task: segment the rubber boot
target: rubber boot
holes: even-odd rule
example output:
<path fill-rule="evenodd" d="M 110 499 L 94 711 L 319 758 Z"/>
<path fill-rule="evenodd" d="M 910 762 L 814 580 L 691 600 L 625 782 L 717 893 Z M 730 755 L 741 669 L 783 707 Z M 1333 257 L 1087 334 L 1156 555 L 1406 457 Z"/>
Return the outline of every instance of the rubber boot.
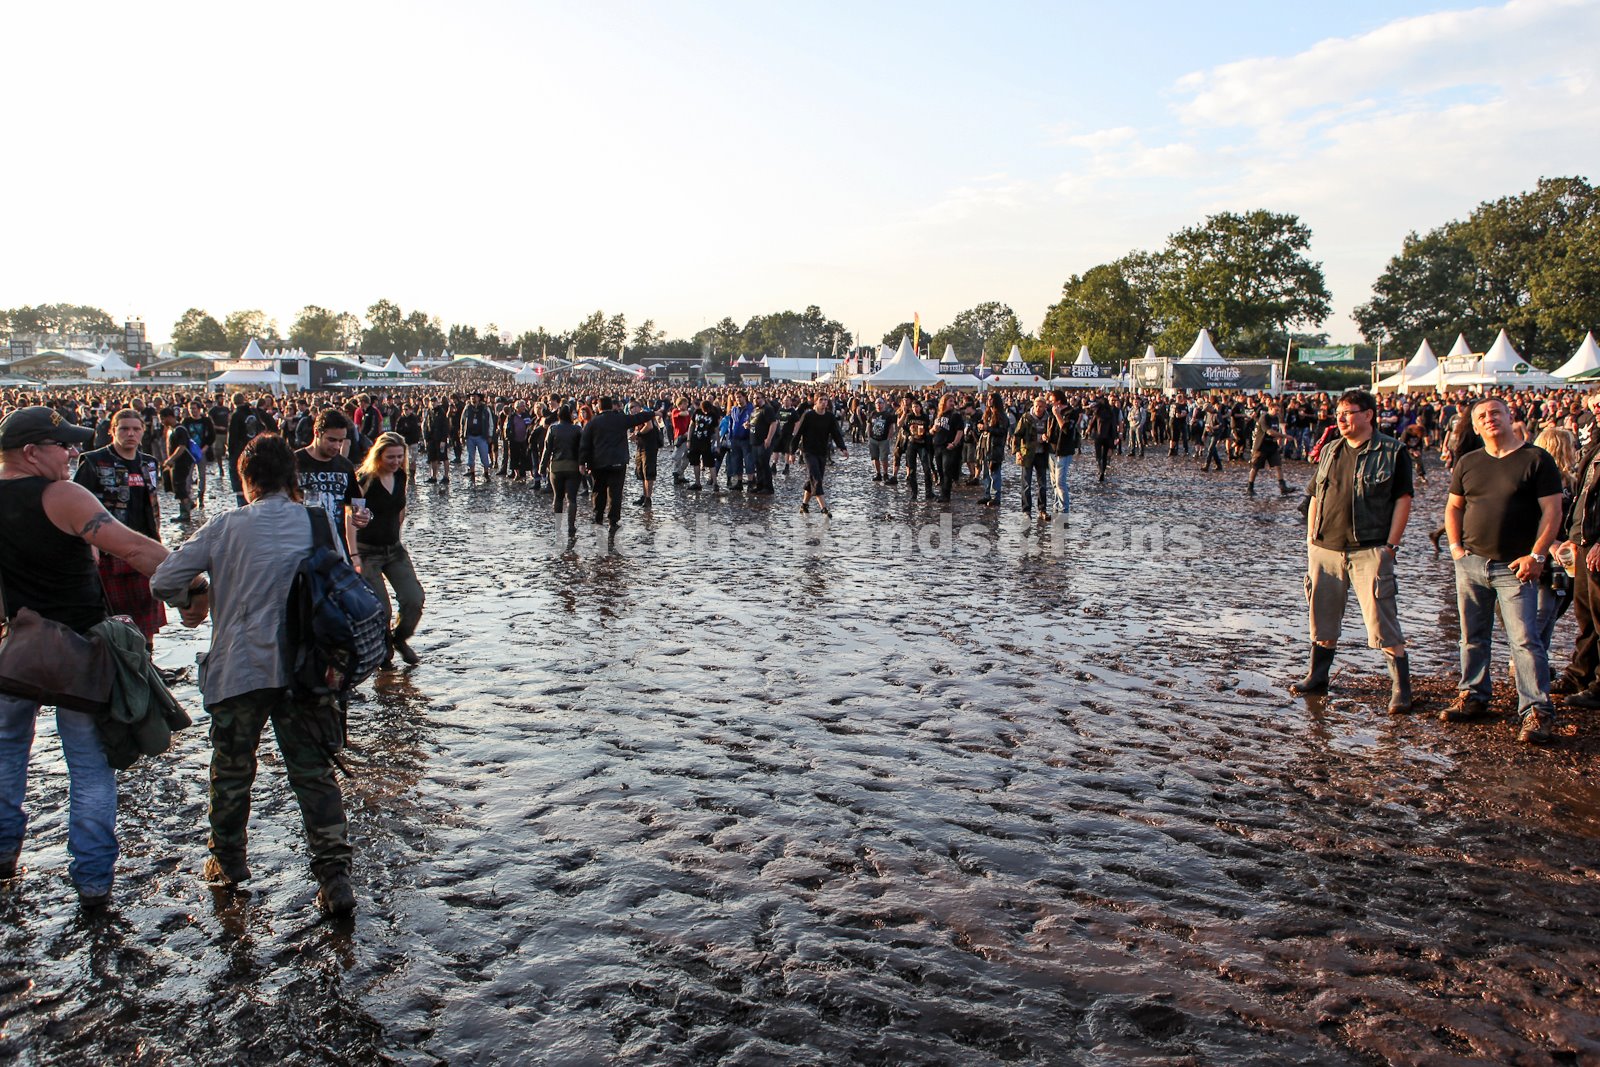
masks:
<path fill-rule="evenodd" d="M 1284 480 L 1280 477 L 1278 484 L 1281 496 L 1291 495 L 1292 490 L 1287 485 Z"/>
<path fill-rule="evenodd" d="M 1392 715 L 1400 715 L 1411 711 L 1413 701 L 1410 676 L 1408 654 L 1396 657 L 1386 656 L 1391 682 L 1391 692 L 1388 704 L 1388 712 Z"/>
<path fill-rule="evenodd" d="M 1329 684 L 1329 674 L 1336 650 L 1313 642 L 1311 649 L 1310 665 L 1306 677 L 1290 685 L 1290 691 L 1296 694 L 1318 694 L 1327 692 Z"/>

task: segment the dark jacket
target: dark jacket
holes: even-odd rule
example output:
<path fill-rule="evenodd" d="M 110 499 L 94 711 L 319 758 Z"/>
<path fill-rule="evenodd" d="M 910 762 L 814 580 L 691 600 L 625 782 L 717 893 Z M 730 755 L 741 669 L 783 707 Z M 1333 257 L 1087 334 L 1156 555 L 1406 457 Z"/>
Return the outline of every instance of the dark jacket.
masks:
<path fill-rule="evenodd" d="M 1388 538 L 1396 500 L 1392 492 L 1398 458 L 1404 447 L 1397 439 L 1375 432 L 1373 437 L 1355 452 L 1355 483 L 1352 498 L 1352 525 L 1356 540 L 1363 544 L 1381 541 Z M 1318 521 L 1314 538 L 1321 539 L 1324 514 L 1319 502 L 1325 492 L 1335 456 L 1348 445 L 1340 436 L 1323 449 L 1313 483 L 1313 495 L 1319 500 Z"/>
<path fill-rule="evenodd" d="M 1581 496 L 1583 487 L 1590 474 L 1591 466 L 1600 462 L 1600 432 L 1596 432 L 1582 452 L 1577 466 L 1575 490 L 1579 495 L 1572 505 L 1572 512 L 1565 527 L 1567 538 L 1587 547 L 1600 542 L 1600 484 L 1591 489 L 1586 500 Z M 1600 481 L 1600 471 L 1595 471 L 1594 477 Z M 1579 503 L 1583 507 L 1580 514 Z"/>
<path fill-rule="evenodd" d="M 628 433 L 632 428 L 653 420 L 656 414 L 648 409 L 630 414 L 611 409 L 599 413 L 584 426 L 581 434 L 580 461 L 593 470 L 626 466 L 629 460 Z"/>
<path fill-rule="evenodd" d="M 546 468 L 552 473 L 575 473 L 579 468 L 582 430 L 574 423 L 558 422 L 551 425 L 546 432 L 544 456 Z"/>

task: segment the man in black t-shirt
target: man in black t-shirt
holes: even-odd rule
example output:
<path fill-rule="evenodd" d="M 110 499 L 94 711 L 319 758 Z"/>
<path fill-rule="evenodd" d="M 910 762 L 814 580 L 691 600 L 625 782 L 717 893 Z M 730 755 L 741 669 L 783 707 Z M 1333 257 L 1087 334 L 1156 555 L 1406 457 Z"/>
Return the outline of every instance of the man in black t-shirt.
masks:
<path fill-rule="evenodd" d="M 159 464 L 155 457 L 139 448 L 146 429 L 142 414 L 128 407 L 112 415 L 112 443 L 105 448 L 83 454 L 73 480 L 91 491 L 114 519 L 131 530 L 153 540 L 159 540 Z M 152 648 L 155 633 L 166 623 L 165 606 L 150 593 L 148 577 L 128 562 L 109 554 L 100 554 L 97 565 L 111 611 L 132 618 Z"/>
<path fill-rule="evenodd" d="M 1548 553 L 1558 539 L 1562 512 L 1562 479 L 1553 459 L 1541 449 L 1524 441 L 1513 425 L 1512 414 L 1503 399 L 1486 398 L 1471 409 L 1471 426 L 1482 438 L 1484 447 L 1460 456 L 1455 464 L 1444 518 L 1455 570 L 1460 627 L 1461 671 L 1457 702 L 1439 715 L 1442 721 L 1466 721 L 1486 714 L 1491 693 L 1490 655 L 1493 621 L 1498 607 L 1512 653 L 1518 697 L 1519 742 L 1549 742 L 1554 720 L 1549 691 L 1548 653 L 1537 623 L 1537 583 L 1548 562 Z"/>
<path fill-rule="evenodd" d="M 370 519 L 370 513 L 354 507 L 352 501 L 358 498 L 354 464 L 341 453 L 351 431 L 351 422 L 345 414 L 330 407 L 317 415 L 312 444 L 294 453 L 297 480 L 307 507 L 320 507 L 326 510 L 354 565 L 358 565 L 359 556 L 354 549 L 353 531 L 365 526 Z"/>

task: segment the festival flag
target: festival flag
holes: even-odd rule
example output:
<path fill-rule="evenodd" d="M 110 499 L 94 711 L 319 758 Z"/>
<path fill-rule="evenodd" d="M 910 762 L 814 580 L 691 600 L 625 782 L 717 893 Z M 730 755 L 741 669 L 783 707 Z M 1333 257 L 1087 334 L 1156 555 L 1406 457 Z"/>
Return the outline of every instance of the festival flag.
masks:
<path fill-rule="evenodd" d="M 920 314 L 914 311 L 913 326 L 913 353 L 920 355 Z"/>
<path fill-rule="evenodd" d="M 1050 372 L 1050 378 L 1053 379 L 1054 375 L 1053 368 L 1056 354 L 1056 350 L 1053 345 L 1050 350 L 1049 364 Z"/>

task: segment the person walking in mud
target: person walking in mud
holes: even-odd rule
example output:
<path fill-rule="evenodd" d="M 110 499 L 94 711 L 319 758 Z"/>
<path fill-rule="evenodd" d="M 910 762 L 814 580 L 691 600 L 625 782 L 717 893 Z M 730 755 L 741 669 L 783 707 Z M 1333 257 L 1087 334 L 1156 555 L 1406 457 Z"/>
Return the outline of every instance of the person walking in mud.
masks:
<path fill-rule="evenodd" d="M 1484 446 L 1459 458 L 1454 469 L 1444 519 L 1455 569 L 1460 628 L 1461 671 L 1457 701 L 1440 713 L 1441 722 L 1469 721 L 1486 715 L 1492 691 L 1490 660 L 1492 629 L 1496 613 L 1503 623 L 1515 667 L 1519 722 L 1518 742 L 1547 743 L 1554 736 L 1547 651 L 1537 625 L 1538 582 L 1560 533 L 1563 495 L 1560 470 L 1547 452 L 1526 441 L 1514 427 L 1509 407 L 1499 397 L 1480 400 L 1471 408 L 1471 422 Z"/>
<path fill-rule="evenodd" d="M 96 550 L 124 561 L 142 576 L 153 574 L 168 552 L 159 542 L 136 532 L 112 518 L 92 492 L 70 480 L 70 463 L 79 449 L 94 442 L 94 430 L 72 425 L 57 411 L 40 406 L 18 408 L 0 421 L 0 601 L 9 620 L 25 607 L 82 635 L 108 616 L 95 558 Z M 54 720 L 67 768 L 68 796 L 67 829 L 68 875 L 84 908 L 93 910 L 108 904 L 119 850 L 116 834 L 117 780 L 98 735 L 94 716 L 58 706 Z M 28 822 L 23 806 L 40 701 L 0 693 L 0 882 L 16 878 Z"/>
<path fill-rule="evenodd" d="M 1103 394 L 1095 399 L 1090 409 L 1087 429 L 1093 442 L 1099 483 L 1105 481 L 1110 456 L 1116 444 L 1120 427 L 1120 413 Z"/>
<path fill-rule="evenodd" d="M 797 421 L 793 437 L 793 447 L 803 453 L 808 475 L 800 508 L 801 513 L 809 513 L 809 503 L 814 497 L 824 517 L 832 517 L 824 496 L 824 481 L 830 444 L 838 446 L 841 456 L 848 457 L 848 449 L 837 419 L 831 412 L 829 399 L 819 396 L 812 409 L 804 412 Z"/>
<path fill-rule="evenodd" d="M 1569 705 L 1589 710 L 1600 709 L 1600 635 L 1596 632 L 1600 617 L 1600 599 L 1596 596 L 1600 581 L 1600 434 L 1592 434 L 1576 465 L 1573 482 L 1576 495 L 1566 535 L 1573 542 L 1575 555 L 1572 602 L 1577 631 L 1572 657 L 1561 676 L 1552 683 L 1551 694 L 1569 696 Z M 1588 395 L 1584 401 L 1592 421 L 1600 419 L 1600 391 Z"/>
<path fill-rule="evenodd" d="M 241 455 L 239 471 L 248 506 L 215 517 L 159 566 L 151 579 L 154 593 L 180 609 L 185 626 L 197 626 L 209 612 L 213 617 L 212 643 L 201 679 L 201 695 L 211 716 L 212 755 L 208 809 L 211 832 L 202 878 L 229 891 L 249 879 L 247 829 L 261 733 L 269 719 L 303 820 L 320 907 L 332 916 L 348 916 L 357 906 L 349 875 L 353 854 L 339 786 L 334 775 L 335 736 L 341 733 L 331 699 L 300 699 L 293 695 L 287 631 L 290 587 L 314 540 L 308 520 L 332 522 L 322 510 L 301 507 L 294 454 L 282 436 L 267 433 L 252 439 Z M 209 590 L 190 592 L 191 581 L 209 573 Z"/>
<path fill-rule="evenodd" d="M 1350 592 L 1354 589 L 1367 627 L 1369 647 L 1383 649 L 1391 680 L 1388 713 L 1401 715 L 1411 709 L 1412 697 L 1408 655 L 1398 617 L 1394 564 L 1409 519 L 1414 493 L 1410 455 L 1398 440 L 1376 432 L 1376 403 L 1371 393 L 1351 389 L 1339 397 L 1336 414 L 1339 436 L 1323 449 L 1312 484 L 1312 495 L 1307 517 L 1308 570 L 1305 581 L 1310 623 L 1310 664 L 1306 676 L 1290 687 L 1295 694 L 1325 694 Z"/>
<path fill-rule="evenodd" d="M 1256 414 L 1250 458 L 1250 470 L 1246 487 L 1247 495 L 1255 495 L 1255 480 L 1261 470 L 1270 466 L 1276 473 L 1280 495 L 1288 495 L 1290 491 L 1283 477 L 1282 459 L 1283 429 L 1278 405 L 1274 403 L 1270 409 L 1262 408 Z"/>
<path fill-rule="evenodd" d="M 583 427 L 580 439 L 580 472 L 593 475 L 593 519 L 596 526 L 606 522 L 612 535 L 619 529 L 626 470 L 629 457 L 629 431 L 655 419 L 655 412 L 648 408 L 628 414 L 616 410 L 614 398 L 604 395 L 599 401 L 599 411 Z"/>

